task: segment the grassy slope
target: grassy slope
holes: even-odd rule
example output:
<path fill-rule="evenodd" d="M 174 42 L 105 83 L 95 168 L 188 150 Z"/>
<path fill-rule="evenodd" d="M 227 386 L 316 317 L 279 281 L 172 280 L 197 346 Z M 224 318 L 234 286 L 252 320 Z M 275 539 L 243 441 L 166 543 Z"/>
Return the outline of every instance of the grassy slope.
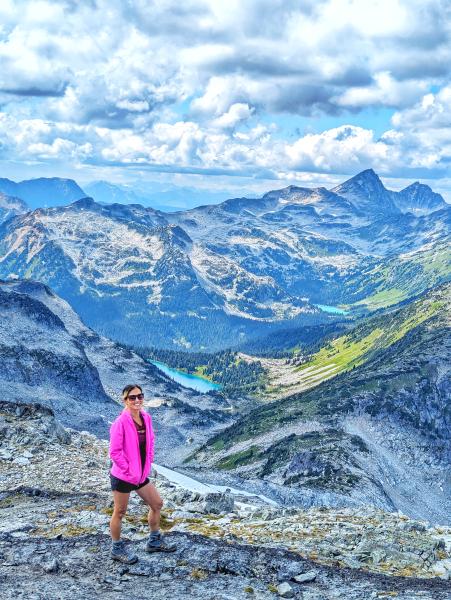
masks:
<path fill-rule="evenodd" d="M 287 365 L 285 359 L 271 359 L 262 362 L 269 371 L 267 390 L 267 396 L 271 398 L 280 398 L 291 393 L 303 391 L 320 384 L 325 380 L 363 364 L 372 358 L 376 352 L 389 347 L 407 333 L 442 310 L 445 300 L 438 299 L 430 302 L 427 298 L 418 300 L 403 308 L 369 318 L 348 333 L 332 340 L 311 357 L 308 361 L 298 367 Z"/>
<path fill-rule="evenodd" d="M 405 300 L 443 282 L 449 281 L 451 274 L 450 266 L 451 262 L 451 252 L 449 239 L 445 238 L 441 242 L 432 243 L 430 247 L 393 258 L 383 265 L 379 266 L 359 275 L 362 289 L 368 287 L 369 282 L 374 290 L 364 298 L 353 304 L 355 308 L 362 307 L 372 311 L 390 306 Z"/>

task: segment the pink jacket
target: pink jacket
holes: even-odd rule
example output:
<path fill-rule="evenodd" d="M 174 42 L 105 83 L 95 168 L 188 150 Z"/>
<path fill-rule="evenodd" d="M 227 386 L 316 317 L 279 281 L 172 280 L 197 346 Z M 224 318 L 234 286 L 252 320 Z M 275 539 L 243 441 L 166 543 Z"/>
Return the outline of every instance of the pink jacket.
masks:
<path fill-rule="evenodd" d="M 144 468 L 141 470 L 141 460 L 140 456 L 138 434 L 131 415 L 125 408 L 111 426 L 110 431 L 110 448 L 109 455 L 113 463 L 111 470 L 111 474 L 120 479 L 136 485 L 142 483 L 146 478 L 150 472 L 154 454 L 154 434 L 150 415 L 144 411 L 140 413 L 146 427 L 146 457 Z"/>

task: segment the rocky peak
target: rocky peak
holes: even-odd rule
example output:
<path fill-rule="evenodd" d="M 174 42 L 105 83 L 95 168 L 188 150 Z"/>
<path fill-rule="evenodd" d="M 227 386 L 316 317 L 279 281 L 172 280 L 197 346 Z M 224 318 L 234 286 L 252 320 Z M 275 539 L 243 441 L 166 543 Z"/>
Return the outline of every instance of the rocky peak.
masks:
<path fill-rule="evenodd" d="M 402 212 L 411 212 L 416 215 L 421 214 L 427 214 L 447 207 L 448 205 L 440 194 L 436 193 L 428 186 L 417 181 L 414 183 L 408 186 L 396 194 L 395 202 Z"/>
<path fill-rule="evenodd" d="M 75 209 L 92 209 L 96 207 L 100 207 L 95 201 L 92 197 L 84 197 L 72 202 L 70 206 L 74 208 Z"/>
<path fill-rule="evenodd" d="M 343 191 L 355 188 L 360 188 L 364 190 L 379 191 L 386 191 L 386 189 L 378 175 L 377 175 L 373 169 L 366 169 L 331 190 L 339 194 L 338 190 Z"/>
<path fill-rule="evenodd" d="M 349 200 L 355 207 L 370 216 L 383 215 L 387 215 L 387 213 L 399 213 L 399 209 L 395 205 L 391 197 L 392 193 L 387 190 L 378 176 L 373 169 L 367 169 L 341 184 L 330 190 L 336 194 L 342 196 Z"/>

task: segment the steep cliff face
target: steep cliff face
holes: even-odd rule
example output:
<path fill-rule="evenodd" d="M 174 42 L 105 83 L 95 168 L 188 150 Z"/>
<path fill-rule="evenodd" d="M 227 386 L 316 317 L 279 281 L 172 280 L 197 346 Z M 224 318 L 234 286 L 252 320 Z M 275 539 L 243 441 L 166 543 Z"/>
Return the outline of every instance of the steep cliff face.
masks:
<path fill-rule="evenodd" d="M 392 508 L 400 508 L 410 514 L 427 518 L 449 519 L 451 500 L 448 471 L 451 447 L 451 404 L 450 357 L 451 343 L 449 323 L 450 289 L 449 284 L 433 290 L 415 302 L 391 314 L 373 318 L 348 335 L 344 343 L 347 352 L 352 341 L 367 340 L 366 352 L 347 367 L 343 373 L 309 390 L 274 402 L 255 410 L 215 437 L 196 456 L 197 460 L 246 478 L 261 477 L 279 486 L 295 489 L 298 497 L 307 501 L 345 502 L 350 501 L 369 502 Z M 383 342 L 377 345 L 368 343 L 377 334 Z M 381 330 L 385 319 L 386 331 Z"/>

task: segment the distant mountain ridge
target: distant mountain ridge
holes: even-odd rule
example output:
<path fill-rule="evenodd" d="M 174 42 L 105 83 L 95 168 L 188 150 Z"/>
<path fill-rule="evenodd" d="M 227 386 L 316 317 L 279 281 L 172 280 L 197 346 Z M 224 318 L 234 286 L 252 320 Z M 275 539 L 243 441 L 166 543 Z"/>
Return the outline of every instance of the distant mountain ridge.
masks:
<path fill-rule="evenodd" d="M 104 181 L 94 181 L 84 186 L 84 190 L 98 202 L 107 204 L 112 203 L 139 204 L 167 212 L 179 210 L 183 207 L 189 208 L 201 204 L 215 204 L 223 201 L 228 197 L 224 192 L 206 191 L 200 191 L 190 188 L 171 185 L 165 185 L 154 182 L 147 186 L 142 185 L 135 187 L 127 185 L 114 184 Z"/>
<path fill-rule="evenodd" d="M 427 186 L 413 185 L 398 193 L 387 190 L 373 170 L 364 171 L 332 190 L 292 187 L 272 191 L 257 199 L 240 198 L 169 214 L 136 204 L 100 204 L 91 198 L 82 198 L 65 207 L 41 208 L 9 219 L 0 226 L 0 277 L 31 277 L 47 283 L 72 304 L 90 326 L 107 335 L 126 341 L 132 331 L 138 345 L 216 350 L 265 335 L 276 328 L 328 322 L 332 317 L 314 305 L 340 306 L 360 312 L 401 301 L 451 277 L 447 246 L 450 238 L 451 208 Z"/>
<path fill-rule="evenodd" d="M 222 200 L 224 193 L 210 194 L 209 207 L 220 204 L 236 210 L 240 199 L 243 206 L 263 206 L 265 201 L 275 197 L 303 195 L 306 205 L 315 204 L 315 195 L 319 199 L 328 195 L 330 199 L 338 195 L 343 208 L 353 207 L 360 212 L 365 208 L 361 198 L 365 198 L 366 208 L 377 214 L 383 210 L 393 212 L 411 212 L 416 215 L 430 213 L 444 208 L 448 205 L 441 195 L 436 193 L 427 185 L 416 182 L 397 192 L 387 190 L 378 176 L 372 169 L 368 169 L 330 190 L 323 188 L 304 188 L 293 185 L 283 189 L 268 192 L 260 199 L 255 200 L 247 198 Z M 171 199 L 180 205 L 183 201 L 183 193 L 186 197 L 185 206 L 193 203 L 193 190 L 178 188 L 173 191 L 158 191 L 150 189 L 146 193 L 131 186 L 114 184 L 104 181 L 94 181 L 85 185 L 82 189 L 73 179 L 54 178 L 38 178 L 17 182 L 4 178 L 0 178 L 0 192 L 10 196 L 15 196 L 27 202 L 31 208 L 61 206 L 90 195 L 99 203 L 108 204 L 114 203 L 152 205 L 154 209 L 177 211 L 177 204 L 171 204 Z M 198 200 L 203 199 L 198 192 Z M 344 199 L 348 199 L 348 204 L 344 203 Z M 355 206 L 352 197 L 356 202 Z"/>
<path fill-rule="evenodd" d="M 17 183 L 8 179 L 0 178 L 0 191 L 8 195 L 15 196 L 23 200 L 33 209 L 45 206 L 49 207 L 58 206 L 62 206 L 86 196 L 86 194 L 73 179 L 53 178 L 41 178 L 26 180 Z"/>

